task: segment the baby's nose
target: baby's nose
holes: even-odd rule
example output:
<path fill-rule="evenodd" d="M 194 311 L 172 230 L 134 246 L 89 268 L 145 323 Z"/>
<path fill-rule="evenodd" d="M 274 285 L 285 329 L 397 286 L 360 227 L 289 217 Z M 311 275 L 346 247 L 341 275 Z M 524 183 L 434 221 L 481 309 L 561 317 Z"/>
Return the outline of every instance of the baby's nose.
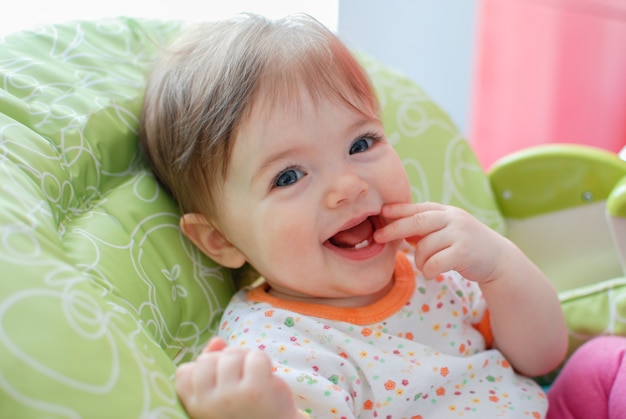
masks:
<path fill-rule="evenodd" d="M 366 194 L 369 188 L 368 183 L 354 172 L 347 171 L 342 173 L 333 180 L 326 195 L 326 205 L 330 208 L 335 208 L 354 201 Z"/>

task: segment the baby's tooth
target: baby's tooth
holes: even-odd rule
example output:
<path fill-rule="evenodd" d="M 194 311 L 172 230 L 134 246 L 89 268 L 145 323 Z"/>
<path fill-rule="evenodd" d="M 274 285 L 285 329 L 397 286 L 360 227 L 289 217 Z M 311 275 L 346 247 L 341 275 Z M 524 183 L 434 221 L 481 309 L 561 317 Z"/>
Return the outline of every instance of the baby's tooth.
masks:
<path fill-rule="evenodd" d="M 355 249 L 360 249 L 365 247 L 369 245 L 369 241 L 367 240 L 362 241 L 364 242 L 359 243 L 354 246 Z"/>

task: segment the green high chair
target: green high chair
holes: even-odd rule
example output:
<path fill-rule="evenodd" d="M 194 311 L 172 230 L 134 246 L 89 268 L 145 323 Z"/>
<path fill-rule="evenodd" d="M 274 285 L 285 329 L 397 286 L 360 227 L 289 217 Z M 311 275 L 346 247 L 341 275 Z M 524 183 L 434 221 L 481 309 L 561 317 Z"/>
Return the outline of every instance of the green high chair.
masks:
<path fill-rule="evenodd" d="M 569 144 L 551 144 L 536 146 L 513 153 L 496 162 L 489 172 L 491 184 L 507 226 L 507 236 L 519 246 L 545 273 L 558 291 L 570 328 L 570 352 L 590 338 L 600 334 L 626 334 L 626 184 L 626 163 L 614 153 L 589 146 Z"/>

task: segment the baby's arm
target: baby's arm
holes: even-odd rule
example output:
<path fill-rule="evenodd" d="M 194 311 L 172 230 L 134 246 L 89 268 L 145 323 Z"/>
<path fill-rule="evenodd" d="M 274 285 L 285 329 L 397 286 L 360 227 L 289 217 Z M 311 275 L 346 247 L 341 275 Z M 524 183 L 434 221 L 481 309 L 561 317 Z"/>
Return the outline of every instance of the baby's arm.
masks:
<path fill-rule="evenodd" d="M 382 215 L 389 223 L 375 233 L 375 240 L 382 243 L 403 238 L 416 243 L 415 260 L 417 266 L 428 279 L 446 271 L 455 270 L 467 279 L 479 283 L 490 312 L 491 325 L 494 337 L 494 344 L 520 373 L 530 376 L 540 375 L 554 369 L 564 358 L 567 347 L 567 329 L 556 292 L 543 273 L 511 242 L 466 212 L 455 207 L 432 203 L 398 204 L 384 206 Z"/>
<path fill-rule="evenodd" d="M 306 414 L 298 411 L 293 400 L 291 391 L 285 382 L 273 374 L 271 361 L 264 352 L 227 347 L 222 339 L 213 339 L 202 354 L 193 362 L 181 365 L 176 373 L 176 386 L 179 397 L 190 417 L 195 419 L 200 418 L 233 419 L 254 417 L 264 419 L 284 419 L 307 418 Z"/>

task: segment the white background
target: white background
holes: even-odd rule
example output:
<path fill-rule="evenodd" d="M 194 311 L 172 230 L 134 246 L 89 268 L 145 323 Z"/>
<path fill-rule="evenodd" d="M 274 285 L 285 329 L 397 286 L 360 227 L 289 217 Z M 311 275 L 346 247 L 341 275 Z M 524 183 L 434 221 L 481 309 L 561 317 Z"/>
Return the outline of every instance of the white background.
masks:
<path fill-rule="evenodd" d="M 244 11 L 262 14 L 273 18 L 296 12 L 306 12 L 315 17 L 331 29 L 336 31 L 337 23 L 338 0 L 167 0 L 11 0 L 4 3 L 0 15 L 0 36 L 23 29 L 31 28 L 40 24 L 55 23 L 77 19 L 93 19 L 120 16 L 172 19 L 181 19 L 191 21 L 219 19 Z"/>
<path fill-rule="evenodd" d="M 432 99 L 446 111 L 463 134 L 467 135 L 469 130 L 475 49 L 479 0 L 339 0 L 338 34 L 351 47 L 362 50 L 387 65 L 404 73 L 421 86 Z"/>

